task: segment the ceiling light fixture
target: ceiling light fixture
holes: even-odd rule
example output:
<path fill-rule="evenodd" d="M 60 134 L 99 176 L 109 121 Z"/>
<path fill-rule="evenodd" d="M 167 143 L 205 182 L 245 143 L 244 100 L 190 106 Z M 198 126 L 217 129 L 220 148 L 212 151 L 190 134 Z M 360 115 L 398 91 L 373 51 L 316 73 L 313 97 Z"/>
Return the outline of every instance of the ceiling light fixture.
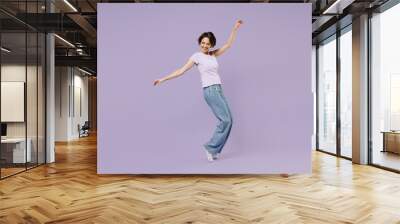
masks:
<path fill-rule="evenodd" d="M 322 14 L 326 14 L 331 13 L 330 11 L 335 7 L 338 5 L 341 0 L 337 0 L 325 10 L 324 11 Z"/>
<path fill-rule="evenodd" d="M 78 67 L 78 71 L 79 70 L 84 73 L 89 75 L 92 76 L 92 74 L 87 71 L 82 69 Z"/>
<path fill-rule="evenodd" d="M 69 0 L 64 0 L 64 1 L 73 11 L 78 12 L 78 10 L 69 2 L 67 1 Z"/>
<path fill-rule="evenodd" d="M 74 48 L 75 48 L 75 45 L 74 45 L 65 39 L 60 36 L 56 34 L 54 34 L 57 38 L 61 40 L 65 43 Z"/>
<path fill-rule="evenodd" d="M 7 53 L 10 53 L 12 51 L 6 48 L 2 47 L 1 46 L 1 51 L 3 51 Z"/>

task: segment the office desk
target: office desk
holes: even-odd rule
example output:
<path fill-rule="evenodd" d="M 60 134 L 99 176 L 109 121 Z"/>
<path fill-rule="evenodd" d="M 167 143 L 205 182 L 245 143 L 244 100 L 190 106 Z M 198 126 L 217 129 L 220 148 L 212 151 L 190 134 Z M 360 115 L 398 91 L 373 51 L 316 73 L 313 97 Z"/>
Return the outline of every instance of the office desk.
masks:
<path fill-rule="evenodd" d="M 383 148 L 382 152 L 390 152 L 398 154 L 400 154 L 400 132 L 385 131 L 380 133 L 383 133 Z"/>
<path fill-rule="evenodd" d="M 20 163 L 31 162 L 31 148 L 32 142 L 30 138 L 27 138 L 27 142 L 26 153 L 25 155 L 25 138 L 7 138 L 5 139 L 1 139 L 1 156 L 6 162 L 7 163 Z"/>

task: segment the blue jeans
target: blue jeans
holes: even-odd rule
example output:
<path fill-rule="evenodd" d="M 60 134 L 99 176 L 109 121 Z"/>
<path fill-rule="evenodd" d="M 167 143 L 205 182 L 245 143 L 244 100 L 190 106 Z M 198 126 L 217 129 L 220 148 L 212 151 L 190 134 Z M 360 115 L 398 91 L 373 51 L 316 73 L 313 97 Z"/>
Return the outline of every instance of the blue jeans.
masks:
<path fill-rule="evenodd" d="M 206 87 L 204 87 L 203 90 L 204 97 L 207 103 L 216 117 L 219 121 L 217 126 L 212 137 L 204 146 L 208 152 L 214 155 L 221 152 L 224 145 L 229 137 L 232 126 L 232 118 L 231 113 L 229 107 L 225 98 L 220 84 L 216 84 Z"/>

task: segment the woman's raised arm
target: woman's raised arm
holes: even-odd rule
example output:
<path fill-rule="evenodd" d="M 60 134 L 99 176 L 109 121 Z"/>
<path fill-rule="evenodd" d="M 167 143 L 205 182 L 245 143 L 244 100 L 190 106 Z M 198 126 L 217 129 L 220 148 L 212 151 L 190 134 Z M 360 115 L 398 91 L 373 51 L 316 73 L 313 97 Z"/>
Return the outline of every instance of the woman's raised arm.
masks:
<path fill-rule="evenodd" d="M 216 56 L 218 56 L 222 54 L 228 49 L 231 47 L 236 37 L 237 33 L 237 31 L 243 22 L 242 20 L 238 20 L 235 24 L 233 29 L 228 40 L 226 44 L 225 44 L 220 48 L 212 52 Z"/>

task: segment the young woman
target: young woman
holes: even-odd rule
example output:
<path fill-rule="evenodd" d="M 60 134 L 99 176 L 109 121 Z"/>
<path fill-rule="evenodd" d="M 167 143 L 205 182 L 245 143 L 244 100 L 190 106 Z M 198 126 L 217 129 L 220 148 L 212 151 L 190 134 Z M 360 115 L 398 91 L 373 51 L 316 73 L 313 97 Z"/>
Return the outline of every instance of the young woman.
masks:
<path fill-rule="evenodd" d="M 154 85 L 158 85 L 166 81 L 182 75 L 196 64 L 201 75 L 202 84 L 204 97 L 207 103 L 219 121 L 215 131 L 211 139 L 204 145 L 208 160 L 211 161 L 215 160 L 221 152 L 229 136 L 232 125 L 232 116 L 229 107 L 222 90 L 220 77 L 218 73 L 218 66 L 217 57 L 223 54 L 228 49 L 231 47 L 236 37 L 237 31 L 243 22 L 239 19 L 235 24 L 227 43 L 220 48 L 215 50 L 210 50 L 216 45 L 216 38 L 212 32 L 206 32 L 200 35 L 198 39 L 198 43 L 200 47 L 200 51 L 193 54 L 184 66 L 165 77 L 154 81 Z"/>

